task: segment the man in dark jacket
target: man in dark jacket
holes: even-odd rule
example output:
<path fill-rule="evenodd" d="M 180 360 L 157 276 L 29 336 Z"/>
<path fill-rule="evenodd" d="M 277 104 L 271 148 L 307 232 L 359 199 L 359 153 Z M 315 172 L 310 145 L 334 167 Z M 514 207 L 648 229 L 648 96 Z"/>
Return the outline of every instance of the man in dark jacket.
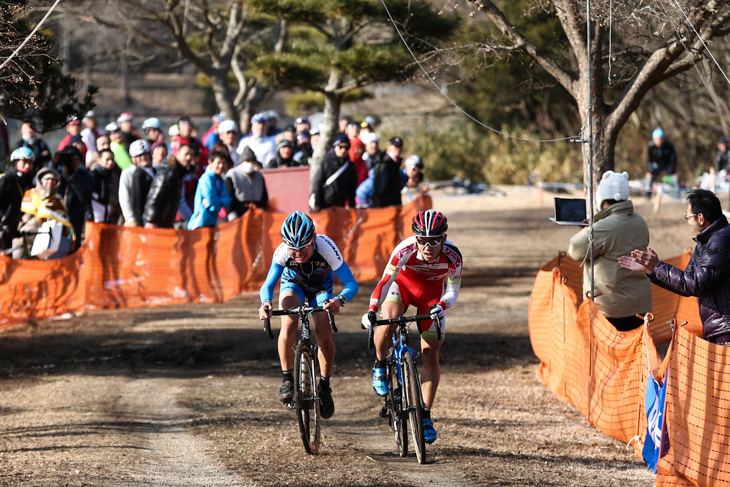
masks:
<path fill-rule="evenodd" d="M 0 176 L 0 250 L 10 250 L 13 238 L 17 232 L 21 217 L 21 204 L 25 191 L 32 186 L 34 157 L 32 150 L 26 147 L 20 147 L 11 153 L 11 160 L 14 166 Z"/>
<path fill-rule="evenodd" d="M 197 168 L 192 162 L 194 158 L 185 156 L 191 151 L 183 149 L 178 151 L 179 158 L 173 155 L 168 160 L 168 165 L 160 167 L 154 177 L 146 201 L 143 217 L 143 223 L 146 228 L 173 228 L 181 198 L 183 179 L 190 170 L 194 173 Z"/>
<path fill-rule="evenodd" d="M 114 185 L 114 178 L 116 178 L 116 190 L 118 194 L 118 183 L 119 175 L 114 172 L 118 167 L 115 162 L 113 152 L 109 149 L 102 149 L 98 154 L 97 161 L 90 173 L 93 182 L 92 201 L 92 207 L 94 214 L 94 221 L 100 223 L 117 223 L 113 219 L 110 204 L 112 199 L 118 199 L 118 195 L 111 192 Z"/>
<path fill-rule="evenodd" d="M 357 186 L 357 176 L 354 164 L 350 162 L 348 153 L 350 146 L 349 140 L 345 134 L 340 134 L 335 137 L 332 151 L 326 154 L 312 182 L 312 193 L 310 199 L 310 206 L 313 211 L 318 211 L 333 206 L 348 207 L 355 208 L 355 194 Z M 401 196 L 398 189 L 398 196 Z"/>
<path fill-rule="evenodd" d="M 647 163 L 648 167 L 646 175 L 646 196 L 650 199 L 652 192 L 652 184 L 656 182 L 661 181 L 664 176 L 670 176 L 676 187 L 677 195 L 679 190 L 679 185 L 677 169 L 677 155 L 674 146 L 667 140 L 664 132 L 661 128 L 657 128 L 652 133 L 652 141 L 649 143 L 647 155 Z"/>
<path fill-rule="evenodd" d="M 386 152 L 381 155 L 378 159 L 374 160 L 373 173 L 373 192 L 372 199 L 373 207 L 384 207 L 397 205 L 401 205 L 401 190 L 403 186 L 401 176 L 400 167 L 402 160 L 401 155 L 403 144 L 402 138 L 395 136 L 388 141 Z"/>
<path fill-rule="evenodd" d="M 703 338 L 711 342 L 730 346 L 730 268 L 727 264 L 730 258 L 730 227 L 716 195 L 708 190 L 694 189 L 687 195 L 688 206 L 684 217 L 695 233 L 696 247 L 688 265 L 684 271 L 659 260 L 656 254 L 650 248 L 648 252 L 633 250 L 630 256 L 619 257 L 620 265 L 633 271 L 646 272 L 653 283 L 682 296 L 697 296 L 703 331 Z"/>
<path fill-rule="evenodd" d="M 93 180 L 87 171 L 80 168 L 83 159 L 80 150 L 73 145 L 69 145 L 59 152 L 60 156 L 59 163 L 63 172 L 63 179 L 58 192 L 63 198 L 69 219 L 77 237 L 71 251 L 77 250 L 83 240 L 82 236 L 84 231 L 85 222 L 94 222 L 94 216 L 92 206 Z"/>

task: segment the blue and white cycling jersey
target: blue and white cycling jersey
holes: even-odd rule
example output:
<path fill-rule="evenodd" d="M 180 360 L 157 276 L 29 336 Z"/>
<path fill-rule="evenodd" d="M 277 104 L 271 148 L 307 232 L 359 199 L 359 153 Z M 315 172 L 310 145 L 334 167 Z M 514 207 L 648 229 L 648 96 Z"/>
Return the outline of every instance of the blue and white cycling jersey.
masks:
<path fill-rule="evenodd" d="M 347 301 L 353 298 L 357 292 L 359 287 L 341 253 L 336 245 L 329 237 L 317 234 L 314 242 L 315 246 L 313 255 L 305 263 L 299 264 L 290 256 L 287 245 L 283 243 L 278 246 L 274 253 L 271 266 L 266 279 L 260 290 L 260 297 L 262 304 L 266 301 L 271 302 L 277 282 L 281 279 L 281 291 L 292 290 L 305 302 L 305 298 L 310 301 L 316 298 L 317 305 L 321 305 L 325 300 L 334 298 L 332 289 L 335 274 L 345 286 L 340 294 Z"/>

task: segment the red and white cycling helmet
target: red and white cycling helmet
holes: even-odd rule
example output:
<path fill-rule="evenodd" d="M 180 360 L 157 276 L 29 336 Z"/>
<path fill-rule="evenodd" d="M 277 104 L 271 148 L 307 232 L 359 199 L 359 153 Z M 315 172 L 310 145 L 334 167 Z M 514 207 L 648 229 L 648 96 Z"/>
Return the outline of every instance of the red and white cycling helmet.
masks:
<path fill-rule="evenodd" d="M 446 232 L 448 228 L 447 219 L 441 212 L 431 209 L 429 210 L 420 212 L 413 218 L 412 229 L 415 235 L 419 237 L 432 237 L 443 236 Z"/>

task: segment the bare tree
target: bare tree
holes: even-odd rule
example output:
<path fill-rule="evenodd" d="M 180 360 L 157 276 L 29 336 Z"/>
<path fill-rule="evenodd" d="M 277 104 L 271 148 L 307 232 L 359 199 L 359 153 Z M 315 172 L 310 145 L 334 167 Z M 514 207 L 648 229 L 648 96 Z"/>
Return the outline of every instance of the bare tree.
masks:
<path fill-rule="evenodd" d="M 265 16 L 252 14 L 247 11 L 243 0 L 227 1 L 136 0 L 85 0 L 74 2 L 66 6 L 66 12 L 80 19 L 127 32 L 137 40 L 137 52 L 144 53 L 145 44 L 149 49 L 165 49 L 176 52 L 207 78 L 210 83 L 217 106 L 230 119 L 239 120 L 243 132 L 248 131 L 250 117 L 264 98 L 271 93 L 273 89 L 262 86 L 246 72 L 249 61 L 261 51 L 274 52 L 282 46 L 281 38 L 287 34 L 282 23 Z"/>
<path fill-rule="evenodd" d="M 42 132 L 63 126 L 67 115 L 73 113 L 82 113 L 93 106 L 94 87 L 89 87 L 80 99 L 76 80 L 72 77 L 63 75 L 60 62 L 53 52 L 54 46 L 52 40 L 41 33 L 31 34 L 33 25 L 29 19 L 31 12 L 26 1 L 0 1 L 0 58 L 2 65 L 0 72 L 0 112 L 3 117 L 22 119 L 34 119 Z"/>
<path fill-rule="evenodd" d="M 613 169 L 615 144 L 620 130 L 650 91 L 667 80 L 695 67 L 708 56 L 707 44 L 714 38 L 725 37 L 730 31 L 730 2 L 726 0 L 673 0 L 612 2 L 608 0 L 596 0 L 592 2 L 569 0 L 535 1 L 532 8 L 544 9 L 559 20 L 565 43 L 547 52 L 538 50 L 516 25 L 516 18 L 509 19 L 504 10 L 490 0 L 468 0 L 472 5 L 487 18 L 496 29 L 496 35 L 487 38 L 480 49 L 491 52 L 511 53 L 517 51 L 525 55 L 557 81 L 576 102 L 584 131 L 592 121 L 593 130 L 591 140 L 594 163 L 594 182 L 604 171 Z M 584 181 L 587 187 L 591 176 L 587 163 L 584 168 Z M 589 144 L 583 144 L 584 156 L 588 161 Z M 587 28 L 590 17 L 590 34 Z M 589 16 L 586 8 L 591 7 Z"/>

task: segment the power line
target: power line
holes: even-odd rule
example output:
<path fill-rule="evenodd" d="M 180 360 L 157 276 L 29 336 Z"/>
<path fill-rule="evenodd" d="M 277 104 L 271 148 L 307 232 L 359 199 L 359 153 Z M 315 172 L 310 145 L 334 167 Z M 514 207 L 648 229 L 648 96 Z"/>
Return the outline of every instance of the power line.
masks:
<path fill-rule="evenodd" d="M 677 0 L 673 0 L 676 6 L 683 15 L 685 19 L 696 35 L 708 53 L 712 60 L 713 60 L 725 79 L 730 85 L 730 80 L 726 74 L 723 70 L 714 56 L 711 52 L 699 32 L 695 28 L 691 21 L 687 15 L 681 7 Z"/>
<path fill-rule="evenodd" d="M 482 122 L 467 112 L 442 90 L 429 74 L 415 55 L 401 33 L 384 0 L 380 0 L 388 16 L 403 44 L 406 48 L 411 56 L 427 78 L 440 94 L 454 106 L 458 110 L 471 120 L 483 127 L 493 132 L 507 137 L 512 139 L 530 142 L 555 142 L 568 140 L 573 141 L 582 142 L 579 136 L 572 136 L 554 139 L 531 139 L 514 136 L 491 127 Z"/>

